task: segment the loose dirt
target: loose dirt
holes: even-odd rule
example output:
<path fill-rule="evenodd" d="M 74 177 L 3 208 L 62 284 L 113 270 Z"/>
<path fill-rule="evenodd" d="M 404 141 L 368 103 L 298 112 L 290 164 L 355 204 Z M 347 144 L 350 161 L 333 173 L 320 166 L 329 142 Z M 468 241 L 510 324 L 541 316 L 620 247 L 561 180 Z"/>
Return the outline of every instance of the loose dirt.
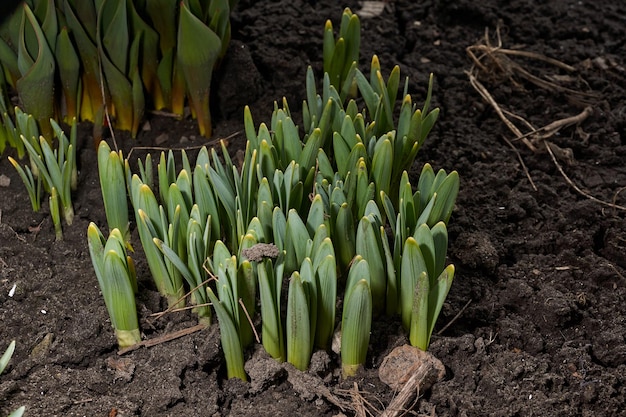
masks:
<path fill-rule="evenodd" d="M 430 350 L 446 367 L 446 377 L 420 396 L 409 415 L 438 416 L 619 416 L 626 405 L 626 225 L 624 218 L 626 175 L 626 71 L 625 67 L 626 7 L 623 2 L 549 1 L 402 1 L 387 1 L 381 15 L 362 19 L 362 68 L 366 68 L 373 53 L 378 54 L 385 73 L 398 63 L 416 102 L 422 103 L 430 72 L 436 77 L 432 103 L 441 108 L 441 116 L 418 158 L 411 176 L 415 179 L 424 163 L 460 173 L 461 191 L 450 224 L 449 260 L 457 266 L 455 281 L 436 327 Z M 378 368 L 391 349 L 406 342 L 397 320 L 375 321 L 366 369 L 349 381 L 340 381 L 337 355 L 317 353 L 314 369 L 304 374 L 268 360 L 258 346 L 247 352 L 252 383 L 226 380 L 217 326 L 120 356 L 91 264 L 85 235 L 89 221 L 105 226 L 90 126 L 81 126 L 79 187 L 74 199 L 77 216 L 73 225 L 64 229 L 64 241 L 56 242 L 48 212 L 32 213 L 24 187 L 4 154 L 0 160 L 0 174 L 11 181 L 0 188 L 0 350 L 16 339 L 17 351 L 0 381 L 0 416 L 24 404 L 27 416 L 324 416 L 354 415 L 354 408 L 383 410 L 395 394 L 378 379 Z M 256 124 L 269 121 L 274 101 L 286 97 L 295 114 L 305 96 L 304 79 L 308 64 L 320 75 L 323 22 L 330 17 L 337 26 L 344 5 L 358 12 L 359 2 L 241 0 L 233 18 L 233 41 L 214 88 L 215 138 L 229 137 L 231 154 L 243 148 L 243 106 L 250 103 Z M 517 72 L 498 72 L 497 64 L 476 75 L 502 111 L 523 133 L 581 113 L 588 105 L 593 111 L 579 123 L 565 126 L 549 137 L 528 136 L 539 148 L 534 152 L 505 125 L 496 109 L 479 95 L 467 76 L 473 64 L 465 48 L 485 42 L 485 29 L 492 46 L 498 46 L 497 29 L 503 48 L 546 56 L 572 67 L 571 71 L 531 56 L 513 55 L 508 58 L 534 76 L 568 89 L 546 89 Z M 187 313 L 171 314 L 157 320 L 149 315 L 164 310 L 139 249 L 135 256 L 140 279 L 139 309 L 144 337 L 149 339 L 197 325 L 195 318 Z M 149 129 L 133 142 L 120 132 L 116 138 L 128 154 L 131 147 L 154 147 L 157 136 L 161 147 L 196 147 L 202 144 L 192 121 L 179 122 L 152 116 Z M 566 153 L 547 153 L 544 140 L 548 142 Z M 133 158 L 144 156 L 146 149 L 134 149 Z M 590 195 L 612 206 L 588 199 Z"/>

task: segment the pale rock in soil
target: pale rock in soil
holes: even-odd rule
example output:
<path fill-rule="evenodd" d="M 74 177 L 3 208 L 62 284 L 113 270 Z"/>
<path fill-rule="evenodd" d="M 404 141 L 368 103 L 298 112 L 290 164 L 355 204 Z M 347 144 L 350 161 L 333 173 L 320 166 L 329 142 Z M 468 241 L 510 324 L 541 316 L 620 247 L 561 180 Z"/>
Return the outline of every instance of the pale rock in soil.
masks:
<path fill-rule="evenodd" d="M 388 355 L 384 359 L 379 370 L 379 379 L 395 391 L 401 390 L 407 382 L 421 367 L 427 371 L 420 383 L 420 391 L 426 390 L 445 376 L 445 367 L 441 362 L 431 354 L 409 345 L 404 345 L 396 348 Z"/>

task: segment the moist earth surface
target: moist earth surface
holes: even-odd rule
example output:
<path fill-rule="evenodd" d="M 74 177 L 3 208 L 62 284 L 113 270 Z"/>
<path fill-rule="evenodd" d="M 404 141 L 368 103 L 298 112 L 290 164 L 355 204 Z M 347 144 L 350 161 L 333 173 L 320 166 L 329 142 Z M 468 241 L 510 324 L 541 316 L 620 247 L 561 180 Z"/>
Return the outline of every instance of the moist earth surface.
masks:
<path fill-rule="evenodd" d="M 626 3 L 569 0 L 537 1 L 386 1 L 380 14 L 368 17 L 359 1 L 241 1 L 232 15 L 233 41 L 213 85 L 214 139 L 227 138 L 231 156 L 244 149 L 243 106 L 249 104 L 256 123 L 269 122 L 274 102 L 287 98 L 296 121 L 305 95 L 305 73 L 308 65 L 321 74 L 322 30 L 328 18 L 337 26 L 344 6 L 362 15 L 361 70 L 367 70 L 372 54 L 378 54 L 385 77 L 397 63 L 415 102 L 423 103 L 430 73 L 434 74 L 433 104 L 442 111 L 410 174 L 415 182 L 424 163 L 460 174 L 461 189 L 449 227 L 450 238 L 449 261 L 456 266 L 455 279 L 433 335 L 430 351 L 446 366 L 445 378 L 421 394 L 408 415 L 443 416 L 619 416 L 626 406 L 626 227 L 624 216 L 626 177 Z M 17 350 L 0 380 L 0 416 L 24 404 L 27 416 L 327 416 L 354 415 L 356 389 L 376 416 L 395 395 L 378 377 L 378 367 L 392 348 L 407 343 L 397 319 L 378 318 L 374 322 L 366 367 L 350 380 L 341 380 L 337 354 L 318 352 L 307 374 L 267 359 L 259 345 L 246 351 L 250 383 L 226 379 L 218 326 L 120 356 L 89 256 L 85 232 L 90 221 L 106 227 L 90 125 L 80 126 L 78 161 L 80 170 L 73 225 L 64 227 L 64 239 L 57 242 L 48 212 L 33 213 L 21 180 L 3 154 L 0 168 L 0 350 L 16 339 Z M 134 160 L 165 148 L 187 148 L 192 158 L 200 145 L 216 145 L 196 135 L 194 122 L 151 115 L 136 141 L 119 131 L 114 135 L 119 146 Z M 135 260 L 139 278 L 138 308 L 144 338 L 150 339 L 194 326 L 197 320 L 188 312 L 152 317 L 166 307 L 152 283 L 134 230 Z M 522 133 L 540 130 L 521 139 L 502 120 L 507 117 Z"/>

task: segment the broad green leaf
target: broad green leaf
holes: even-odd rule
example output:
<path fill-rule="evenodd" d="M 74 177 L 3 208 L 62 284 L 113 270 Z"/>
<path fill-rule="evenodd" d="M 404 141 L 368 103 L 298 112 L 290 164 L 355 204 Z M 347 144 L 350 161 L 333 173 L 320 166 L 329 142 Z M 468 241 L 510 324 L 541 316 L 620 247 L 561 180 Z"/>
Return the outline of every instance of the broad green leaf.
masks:
<path fill-rule="evenodd" d="M 313 236 L 317 230 L 320 226 L 327 223 L 326 219 L 326 215 L 322 198 L 318 193 L 313 199 L 308 213 L 306 225 L 307 229 L 309 233 L 309 236 Z"/>
<path fill-rule="evenodd" d="M 240 312 L 240 330 L 242 346 L 246 346 L 253 342 L 254 338 L 254 334 L 251 321 L 255 317 L 256 299 L 256 276 L 252 264 L 247 260 L 242 260 L 237 270 L 237 278 L 238 292 L 241 302 L 239 306 Z"/>
<path fill-rule="evenodd" d="M 418 279 L 422 274 L 426 274 L 426 279 L 428 279 L 427 271 L 427 267 L 419 245 L 413 237 L 409 237 L 404 244 L 401 261 L 400 280 L 400 303 L 402 323 L 406 331 L 411 329 L 412 314 L 414 302 L 415 289 L 418 284 Z"/>
<path fill-rule="evenodd" d="M 295 271 L 299 267 L 306 256 L 306 251 L 307 241 L 310 240 L 310 236 L 306 226 L 295 209 L 290 209 L 288 215 L 286 224 L 285 235 L 286 266 L 287 271 Z"/>
<path fill-rule="evenodd" d="M 58 63 L 59 75 L 64 98 L 66 111 L 65 120 L 70 121 L 74 118 L 79 118 L 79 94 L 80 62 L 79 58 L 70 39 L 67 27 L 63 27 L 57 37 L 55 50 L 56 62 Z"/>
<path fill-rule="evenodd" d="M 30 8 L 25 5 L 18 51 L 18 63 L 22 76 L 16 83 L 17 91 L 25 112 L 33 115 L 39 125 L 41 134 L 49 140 L 53 136 L 49 120 L 54 116 L 54 76 L 56 67 L 54 57 L 42 30 Z M 33 29 L 36 37 L 37 45 L 36 55 L 31 58 L 28 50 L 24 36 L 27 26 Z"/>
<path fill-rule="evenodd" d="M 103 294 L 109 299 L 111 321 L 115 329 L 120 348 L 126 347 L 139 343 L 141 339 L 138 328 L 138 321 L 133 288 L 130 281 L 127 268 L 124 264 L 125 260 L 116 251 L 109 251 L 104 254 L 103 262 L 106 281 L 105 288 L 102 289 Z"/>
<path fill-rule="evenodd" d="M 337 286 L 337 279 L 336 262 L 335 257 L 331 255 L 327 255 L 322 259 L 317 268 L 315 268 L 316 272 L 317 292 L 318 296 L 317 303 L 317 320 L 315 341 L 315 345 L 323 350 L 328 348 L 333 335 L 335 325 Z"/>
<path fill-rule="evenodd" d="M 220 326 L 220 334 L 222 349 L 223 349 L 226 361 L 227 374 L 228 378 L 238 378 L 244 381 L 248 380 L 245 372 L 244 365 L 243 349 L 236 324 L 232 317 L 214 293 L 211 288 L 208 288 L 208 295 L 216 312 Z"/>
<path fill-rule="evenodd" d="M 332 64 L 332 58 L 334 54 L 335 41 L 332 22 L 328 19 L 325 24 L 323 36 L 323 71 L 330 74 L 330 68 Z"/>
<path fill-rule="evenodd" d="M 447 224 L 454 208 L 454 207 L 459 190 L 459 180 L 457 171 L 454 171 L 447 175 L 437 188 L 436 193 L 438 198 L 428 219 L 428 224 L 433 225 L 440 221 L 442 221 Z M 445 171 L 441 170 L 445 174 Z"/>
<path fill-rule="evenodd" d="M 303 371 L 307 369 L 310 361 L 312 341 L 311 340 L 309 302 L 305 289 L 305 285 L 302 281 L 298 272 L 294 272 L 290 279 L 287 306 L 286 330 L 287 352 L 287 360 L 298 369 Z"/>
<path fill-rule="evenodd" d="M 64 13 L 68 27 L 73 35 L 80 58 L 82 70 L 82 92 L 80 112 L 80 116 L 82 120 L 86 120 L 95 121 L 97 114 L 101 111 L 103 104 L 102 100 L 100 70 L 99 63 L 99 54 L 95 43 L 97 26 L 96 21 L 96 14 L 92 2 L 86 1 L 78 1 L 71 4 L 69 0 L 64 0 Z"/>
<path fill-rule="evenodd" d="M 435 280 L 438 275 L 435 271 L 436 254 L 435 250 L 435 246 L 430 228 L 427 224 L 420 224 L 415 231 L 413 237 L 419 246 L 425 263 L 427 272 L 432 285 L 432 280 Z"/>
<path fill-rule="evenodd" d="M 116 152 L 112 151 L 105 141 L 101 141 L 98 148 L 98 168 L 101 188 L 109 230 L 116 229 L 120 230 L 126 242 L 130 242 L 130 233 L 128 215 L 128 208 L 126 192 L 126 183 L 122 156 Z"/>
<path fill-rule="evenodd" d="M 191 12 L 183 1 L 180 8 L 180 17 L 178 29 L 178 40 L 177 59 L 186 82 L 190 103 L 194 110 L 198 121 L 200 134 L 206 137 L 210 137 L 212 133 L 211 118 L 209 107 L 209 96 L 213 69 L 222 50 L 222 44 L 219 36 L 195 16 Z"/>
<path fill-rule="evenodd" d="M 371 175 L 376 187 L 376 195 L 379 195 L 381 191 L 390 194 L 392 170 L 394 162 L 393 147 L 389 137 L 378 142 L 372 161 Z"/>
<path fill-rule="evenodd" d="M 431 232 L 433 240 L 435 255 L 435 266 L 434 270 L 435 276 L 439 276 L 444 269 L 445 265 L 446 258 L 448 245 L 448 235 L 446 225 L 444 222 L 440 222 L 431 228 Z"/>
<path fill-rule="evenodd" d="M 282 271 L 274 270 L 274 265 L 270 259 L 265 259 L 257 264 L 257 271 L 259 283 L 259 291 L 261 308 L 262 330 L 262 340 L 265 350 L 275 359 L 281 361 L 285 360 L 286 356 L 282 323 L 280 313 L 280 303 L 282 284 Z"/>
<path fill-rule="evenodd" d="M 409 337 L 411 345 L 419 348 L 425 352 L 428 346 L 429 338 L 428 311 L 428 304 L 430 288 L 429 279 L 427 274 L 424 270 L 417 278 L 417 282 L 413 290 L 413 301 L 411 315 Z"/>
<path fill-rule="evenodd" d="M 385 259 L 381 241 L 380 243 L 378 227 L 367 217 L 362 217 L 357 228 L 356 239 L 356 254 L 361 256 L 367 262 L 369 269 L 370 285 L 373 301 L 372 305 L 374 313 L 380 313 L 384 311 L 385 305 L 387 282 L 385 268 Z"/>
<path fill-rule="evenodd" d="M 433 330 L 439 315 L 452 284 L 455 271 L 454 265 L 450 265 L 446 267 L 438 278 L 434 286 L 431 285 L 428 301 L 428 337 L 426 347 L 428 347 Z"/>
<path fill-rule="evenodd" d="M 366 279 L 359 279 L 354 285 L 350 294 L 346 294 L 344 305 L 342 320 L 342 327 L 341 350 L 342 372 L 344 377 L 353 376 L 361 365 L 365 363 L 370 336 L 372 315 L 372 297 L 369 285 Z"/>
<path fill-rule="evenodd" d="M 336 242 L 335 248 L 339 264 L 342 270 L 347 270 L 348 266 L 352 260 L 356 249 L 356 234 L 352 214 L 350 208 L 346 202 L 339 207 L 336 219 L 334 230 L 332 234 L 334 242 Z"/>

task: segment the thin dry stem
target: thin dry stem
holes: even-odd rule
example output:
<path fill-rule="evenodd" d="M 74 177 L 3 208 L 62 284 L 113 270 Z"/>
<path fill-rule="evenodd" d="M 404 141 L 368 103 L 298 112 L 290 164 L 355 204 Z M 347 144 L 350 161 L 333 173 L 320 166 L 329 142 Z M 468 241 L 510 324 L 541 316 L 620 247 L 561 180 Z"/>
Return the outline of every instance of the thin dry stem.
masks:
<path fill-rule="evenodd" d="M 161 312 L 152 314 L 151 316 L 159 319 L 165 315 L 171 313 L 175 312 L 184 311 L 191 309 L 208 305 L 212 305 L 211 303 L 182 307 L 174 307 L 184 300 L 201 287 L 207 284 L 216 277 L 212 276 L 212 274 L 209 278 L 190 290 L 178 299 L 177 299 L 175 303 L 167 309 Z"/>
<path fill-rule="evenodd" d="M 350 397 L 351 401 L 350 403 L 353 410 L 358 415 L 364 415 L 363 412 L 368 416 L 376 417 L 380 415 L 382 409 L 384 409 L 384 403 L 376 396 L 369 392 L 360 390 L 357 383 L 355 382 L 352 388 L 348 390 L 342 389 L 336 389 L 336 393 L 342 396 Z M 371 397 L 373 396 L 379 407 L 375 406 L 371 401 L 366 398 L 366 394 Z M 362 412 L 358 411 L 356 406 L 357 402 L 361 408 L 362 406 Z"/>
<path fill-rule="evenodd" d="M 260 338 L 258 334 L 247 309 L 241 298 L 238 301 L 243 310 L 252 329 L 257 343 L 260 343 Z"/>
<path fill-rule="evenodd" d="M 473 45 L 465 49 L 474 63 L 471 72 L 476 76 L 478 71 L 494 77 L 498 75 L 508 80 L 514 85 L 519 86 L 518 82 L 514 80 L 516 76 L 529 82 L 545 90 L 562 92 L 572 96 L 587 98 L 597 98 L 596 94 L 571 89 L 534 75 L 509 57 L 522 57 L 540 61 L 547 63 L 555 67 L 571 72 L 575 71 L 575 68 L 555 59 L 533 52 L 510 49 L 503 48 L 500 33 L 500 27 L 496 27 L 496 32 L 497 46 L 492 46 L 491 43 L 488 29 L 485 30 L 484 43 Z"/>
<path fill-rule="evenodd" d="M 186 147 L 160 147 L 154 146 L 132 147 L 127 155 L 127 159 L 130 159 L 130 157 L 135 150 L 150 151 L 181 151 L 196 150 L 206 146 L 214 146 L 218 145 L 221 141 L 225 141 L 228 146 L 230 139 L 238 136 L 242 133 L 240 130 L 229 135 L 224 138 L 220 138 L 207 141 L 199 145 Z"/>
<path fill-rule="evenodd" d="M 437 333 L 437 335 L 440 335 L 446 330 L 458 319 L 471 303 L 473 299 L 470 299 L 452 319 L 440 330 Z"/>
<path fill-rule="evenodd" d="M 538 189 L 535 184 L 525 163 L 520 153 L 519 152 L 511 142 L 505 137 L 503 137 L 504 140 L 515 153 L 521 165 L 523 170 L 531 185 L 534 191 L 537 191 Z"/>
<path fill-rule="evenodd" d="M 493 97 L 480 81 L 476 77 L 472 72 L 466 72 L 469 78 L 470 83 L 489 105 L 490 104 L 496 113 L 506 126 L 512 131 L 516 138 L 520 138 L 526 146 L 534 152 L 538 151 L 537 149 L 524 135 L 509 119 Z"/>
<path fill-rule="evenodd" d="M 429 387 L 443 377 L 442 373 L 443 365 L 435 358 L 431 356 L 431 360 L 425 360 L 412 372 L 410 377 L 404 384 L 400 390 L 380 416 L 381 417 L 399 417 L 407 414 L 409 410 L 414 408 L 418 401 L 421 387 Z"/>
<path fill-rule="evenodd" d="M 567 183 L 577 192 L 583 196 L 593 201 L 606 206 L 619 210 L 626 211 L 626 207 L 612 203 L 607 202 L 599 199 L 584 191 L 575 184 L 567 175 L 562 168 L 554 154 L 552 149 L 551 149 L 553 145 L 546 141 L 546 145 L 545 147 L 550 155 L 555 165 Z"/>
<path fill-rule="evenodd" d="M 367 417 L 367 413 L 363 402 L 363 398 L 359 391 L 358 386 L 356 382 L 354 382 L 353 388 L 350 392 L 352 400 L 351 404 L 355 412 L 355 417 Z"/>
<path fill-rule="evenodd" d="M 198 324 L 198 325 L 188 328 L 177 331 L 157 337 L 152 339 L 146 340 L 129 347 L 120 350 L 116 353 L 120 356 L 132 351 L 136 350 L 142 347 L 152 347 L 165 342 L 171 341 L 176 339 L 196 332 L 202 330 L 206 328 L 206 326 L 202 324 Z"/>

